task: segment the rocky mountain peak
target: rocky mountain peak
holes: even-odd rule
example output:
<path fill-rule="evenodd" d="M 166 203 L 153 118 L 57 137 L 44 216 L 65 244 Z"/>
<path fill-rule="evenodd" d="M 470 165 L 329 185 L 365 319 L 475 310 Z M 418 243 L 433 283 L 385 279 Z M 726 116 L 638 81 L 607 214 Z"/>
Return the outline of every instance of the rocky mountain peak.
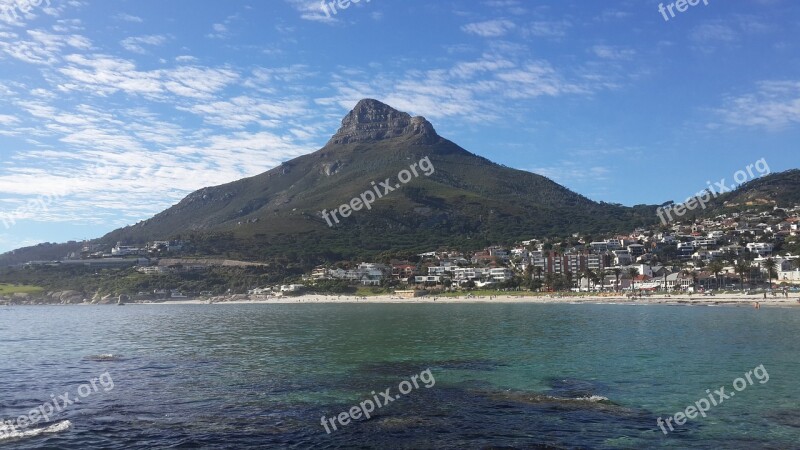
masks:
<path fill-rule="evenodd" d="M 365 99 L 358 102 L 354 109 L 347 114 L 342 121 L 342 125 L 336 134 L 331 139 L 328 144 L 344 144 L 358 142 L 371 142 L 399 137 L 417 137 L 426 143 L 435 142 L 439 137 L 431 124 L 422 116 L 413 117 L 406 113 L 397 110 L 379 101 L 372 99 Z"/>

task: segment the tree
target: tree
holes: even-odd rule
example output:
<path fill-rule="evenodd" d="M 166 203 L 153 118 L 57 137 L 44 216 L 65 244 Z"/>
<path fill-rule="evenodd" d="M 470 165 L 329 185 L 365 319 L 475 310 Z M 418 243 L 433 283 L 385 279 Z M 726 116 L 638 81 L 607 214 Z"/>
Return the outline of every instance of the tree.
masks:
<path fill-rule="evenodd" d="M 583 277 L 587 279 L 587 290 L 589 290 L 589 282 L 595 281 L 597 278 L 595 274 L 592 270 L 587 268 L 583 272 Z"/>
<path fill-rule="evenodd" d="M 772 287 L 772 283 L 773 273 L 775 273 L 775 270 L 777 266 L 777 264 L 773 258 L 769 258 L 764 262 L 764 266 L 767 271 L 769 280 L 769 284 L 770 290 Z"/>
<path fill-rule="evenodd" d="M 616 267 L 610 270 L 614 274 L 615 278 L 615 288 L 618 293 L 619 291 L 619 281 L 622 270 L 621 268 Z"/>
<path fill-rule="evenodd" d="M 740 285 L 742 292 L 744 289 L 744 280 L 745 274 L 749 272 L 750 268 L 749 264 L 743 261 L 742 261 L 735 264 L 734 269 L 735 273 L 739 274 L 740 278 Z"/>
<path fill-rule="evenodd" d="M 723 271 L 724 266 L 722 262 L 715 260 L 708 265 L 708 269 L 711 271 L 715 278 L 717 287 L 719 290 L 720 285 L 719 280 L 719 273 Z"/>
<path fill-rule="evenodd" d="M 631 278 L 631 290 L 633 291 L 635 288 L 635 280 L 638 275 L 639 275 L 639 271 L 638 268 L 633 267 L 629 267 L 627 273 Z"/>
<path fill-rule="evenodd" d="M 548 291 L 552 291 L 554 287 L 555 283 L 555 279 L 554 274 L 550 273 L 547 273 L 544 278 L 544 284 Z"/>
<path fill-rule="evenodd" d="M 602 271 L 598 277 L 598 274 L 592 271 L 590 271 L 590 279 L 592 282 L 592 286 L 596 288 L 597 283 L 600 282 L 603 276 Z M 601 285 L 601 291 L 602 289 L 602 283 Z"/>
<path fill-rule="evenodd" d="M 529 263 L 526 267 L 524 273 L 524 285 L 529 289 L 531 288 L 533 279 L 533 266 Z"/>

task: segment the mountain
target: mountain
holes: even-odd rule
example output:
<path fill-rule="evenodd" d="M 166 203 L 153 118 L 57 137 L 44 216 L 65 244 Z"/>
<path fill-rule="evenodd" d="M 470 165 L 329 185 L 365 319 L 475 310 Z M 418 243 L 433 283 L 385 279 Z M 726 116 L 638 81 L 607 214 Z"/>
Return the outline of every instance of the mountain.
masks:
<path fill-rule="evenodd" d="M 190 241 L 190 249 L 197 254 L 256 260 L 283 258 L 312 264 L 325 260 L 364 258 L 388 251 L 420 251 L 452 246 L 467 250 L 491 244 L 545 236 L 622 231 L 656 223 L 655 206 L 626 207 L 592 201 L 540 175 L 499 165 L 469 152 L 437 134 L 432 124 L 423 117 L 412 117 L 376 100 L 364 99 L 345 116 L 337 133 L 319 151 L 293 159 L 257 176 L 196 191 L 172 207 L 143 222 L 111 232 L 94 242 L 112 244 L 118 241 L 134 244 L 154 240 L 177 238 Z M 330 217 L 330 211 L 363 195 L 369 200 L 371 192 L 380 197 L 367 209 L 351 212 L 348 217 Z M 25 258 L 25 251 L 17 251 L 13 259 Z M 397 181 L 402 170 L 403 182 Z M 0 262 L 9 261 L 7 254 Z"/>
<path fill-rule="evenodd" d="M 502 166 L 467 151 L 437 134 L 433 126 L 424 117 L 412 117 L 376 100 L 361 100 L 344 118 L 338 131 L 321 150 L 287 162 L 263 174 L 224 185 L 201 189 L 165 211 L 137 225 L 117 230 L 102 238 L 103 242 L 136 242 L 180 236 L 195 243 L 201 253 L 220 254 L 251 259 L 278 256 L 312 258 L 320 254 L 329 259 L 346 258 L 392 250 L 422 250 L 446 246 L 473 247 L 546 235 L 624 230 L 655 222 L 653 207 L 631 208 L 594 202 L 539 175 Z M 338 221 L 321 215 L 383 184 L 387 178 L 392 192 L 381 186 L 378 192 L 382 194 L 371 206 Z M 398 174 L 405 169 L 412 178 L 398 189 Z M 423 160 L 433 171 L 429 176 L 422 172 Z M 410 166 L 417 163 L 417 177 L 411 173 Z"/>

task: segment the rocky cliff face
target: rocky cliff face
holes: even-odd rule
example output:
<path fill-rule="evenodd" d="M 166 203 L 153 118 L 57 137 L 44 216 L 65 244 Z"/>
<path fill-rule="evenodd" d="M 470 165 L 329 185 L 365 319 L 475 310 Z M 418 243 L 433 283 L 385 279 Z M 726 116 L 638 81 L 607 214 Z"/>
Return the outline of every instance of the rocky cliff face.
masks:
<path fill-rule="evenodd" d="M 362 142 L 373 142 L 379 140 L 401 137 L 415 138 L 425 143 L 434 143 L 440 139 L 433 127 L 424 117 L 412 117 L 408 114 L 394 109 L 385 104 L 373 99 L 366 99 L 360 101 L 355 107 L 342 121 L 342 126 L 327 144 L 344 144 Z"/>

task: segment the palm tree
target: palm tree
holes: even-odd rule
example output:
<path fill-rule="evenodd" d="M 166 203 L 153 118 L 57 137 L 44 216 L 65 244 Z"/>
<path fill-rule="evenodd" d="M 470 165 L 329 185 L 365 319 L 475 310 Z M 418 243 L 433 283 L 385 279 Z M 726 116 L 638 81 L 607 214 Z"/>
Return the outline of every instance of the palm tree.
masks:
<path fill-rule="evenodd" d="M 750 271 L 750 265 L 747 263 L 742 261 L 735 264 L 734 269 L 735 273 L 740 274 L 740 285 L 742 292 L 744 289 L 744 275 Z"/>
<path fill-rule="evenodd" d="M 530 289 L 532 284 L 533 276 L 533 266 L 529 263 L 526 267 L 524 272 L 525 284 L 528 289 Z"/>
<path fill-rule="evenodd" d="M 720 285 L 719 280 L 719 273 L 723 271 L 724 266 L 722 262 L 715 260 L 708 265 L 708 269 L 712 272 L 715 278 L 718 290 Z"/>
<path fill-rule="evenodd" d="M 764 262 L 764 266 L 768 272 L 769 284 L 770 289 L 772 289 L 772 283 L 771 281 L 777 265 L 773 258 L 769 258 Z"/>
<path fill-rule="evenodd" d="M 610 270 L 615 276 L 615 288 L 618 293 L 619 291 L 619 281 L 621 273 L 622 273 L 622 269 L 616 267 Z"/>
<path fill-rule="evenodd" d="M 544 278 L 544 284 L 548 291 L 552 291 L 554 286 L 555 280 L 555 276 L 551 273 L 547 273 Z"/>
<path fill-rule="evenodd" d="M 687 268 L 683 268 L 681 271 L 682 279 L 688 278 L 690 274 L 690 270 Z M 681 282 L 681 286 L 682 288 L 682 284 Z"/>
<path fill-rule="evenodd" d="M 589 288 L 589 282 L 593 281 L 596 277 L 596 276 L 592 270 L 587 268 L 583 272 L 583 277 L 587 279 L 587 291 Z"/>
<path fill-rule="evenodd" d="M 603 275 L 598 276 L 598 274 L 593 272 L 594 271 L 590 271 L 590 279 L 592 282 L 592 286 L 595 287 L 596 287 L 596 285 L 600 280 L 602 276 Z M 601 291 L 602 289 L 602 284 L 601 286 Z"/>
<path fill-rule="evenodd" d="M 634 267 L 630 267 L 627 272 L 628 274 L 631 278 L 631 289 L 632 293 L 635 288 L 635 278 L 639 275 L 639 271 L 638 269 Z"/>

